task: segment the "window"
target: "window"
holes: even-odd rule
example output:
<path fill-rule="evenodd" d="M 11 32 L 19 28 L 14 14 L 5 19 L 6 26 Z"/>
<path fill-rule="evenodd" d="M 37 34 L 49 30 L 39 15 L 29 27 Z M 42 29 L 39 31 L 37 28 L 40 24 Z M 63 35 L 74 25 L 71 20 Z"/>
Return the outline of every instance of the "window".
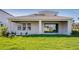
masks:
<path fill-rule="evenodd" d="M 26 30 L 26 23 L 23 23 L 23 30 Z"/>
<path fill-rule="evenodd" d="M 21 25 L 18 25 L 18 28 L 16 29 L 21 30 Z"/>
<path fill-rule="evenodd" d="M 31 30 L 31 23 L 28 23 L 27 26 L 28 26 L 28 30 Z"/>
<path fill-rule="evenodd" d="M 45 23 L 44 26 L 44 33 L 57 33 L 58 31 L 58 24 L 49 23 Z"/>
<path fill-rule="evenodd" d="M 26 23 L 22 23 L 24 24 L 19 24 L 17 28 L 19 30 L 26 30 Z"/>

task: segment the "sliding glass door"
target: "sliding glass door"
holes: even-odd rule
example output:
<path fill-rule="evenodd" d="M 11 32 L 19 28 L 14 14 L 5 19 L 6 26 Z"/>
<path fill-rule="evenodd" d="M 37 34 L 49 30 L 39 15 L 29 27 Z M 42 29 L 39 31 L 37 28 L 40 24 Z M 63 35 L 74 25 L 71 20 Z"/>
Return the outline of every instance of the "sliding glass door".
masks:
<path fill-rule="evenodd" d="M 58 33 L 58 24 L 50 23 L 44 23 L 44 33 Z"/>

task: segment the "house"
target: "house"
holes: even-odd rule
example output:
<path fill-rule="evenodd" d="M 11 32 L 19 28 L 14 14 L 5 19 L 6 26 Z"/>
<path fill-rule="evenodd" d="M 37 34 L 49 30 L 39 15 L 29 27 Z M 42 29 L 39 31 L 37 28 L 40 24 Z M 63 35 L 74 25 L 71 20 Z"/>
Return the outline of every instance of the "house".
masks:
<path fill-rule="evenodd" d="M 36 14 L 29 15 L 25 16 L 11 17 L 9 18 L 10 24 L 9 32 L 16 32 L 17 35 L 34 34 L 59 34 L 70 35 L 72 32 L 72 18 L 70 17 L 58 16 L 58 12 L 50 11 L 41 11 Z"/>
<path fill-rule="evenodd" d="M 12 15 L 0 9 L 0 25 L 3 26 L 7 26 L 8 28 L 8 32 L 12 33 L 11 32 L 17 33 L 15 34 L 18 35 L 35 34 L 59 34 L 70 35 L 72 32 L 72 18 L 70 17 L 58 16 L 58 12 L 50 11 L 41 11 L 36 14 L 29 15 L 25 16 L 19 16 L 15 17 Z"/>
<path fill-rule="evenodd" d="M 8 18 L 13 17 L 14 17 L 14 16 L 6 12 L 1 9 L 0 10 L 0 26 L 7 26 L 9 31 L 10 23 L 9 21 Z"/>

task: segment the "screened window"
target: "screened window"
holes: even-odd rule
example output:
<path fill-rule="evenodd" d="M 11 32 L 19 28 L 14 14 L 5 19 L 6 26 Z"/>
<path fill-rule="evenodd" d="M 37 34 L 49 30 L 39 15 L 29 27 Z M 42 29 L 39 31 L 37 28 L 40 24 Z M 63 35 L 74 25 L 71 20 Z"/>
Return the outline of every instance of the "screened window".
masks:
<path fill-rule="evenodd" d="M 47 33 L 57 33 L 58 31 L 58 24 L 49 23 L 45 23 L 44 26 L 44 32 Z"/>
<path fill-rule="evenodd" d="M 21 25 L 18 25 L 17 29 L 20 30 L 21 30 Z"/>
<path fill-rule="evenodd" d="M 31 30 L 31 23 L 28 23 L 27 26 L 28 26 L 28 30 Z"/>
<path fill-rule="evenodd" d="M 26 23 L 23 23 L 23 30 L 26 30 Z"/>

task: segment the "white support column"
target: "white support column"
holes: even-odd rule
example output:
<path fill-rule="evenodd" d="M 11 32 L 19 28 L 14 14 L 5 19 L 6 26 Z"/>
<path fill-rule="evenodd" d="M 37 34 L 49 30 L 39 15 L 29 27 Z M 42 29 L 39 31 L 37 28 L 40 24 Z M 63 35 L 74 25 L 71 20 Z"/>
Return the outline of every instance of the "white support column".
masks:
<path fill-rule="evenodd" d="M 39 34 L 42 34 L 42 22 L 43 21 L 39 20 Z"/>
<path fill-rule="evenodd" d="M 12 27 L 12 24 L 10 20 L 9 25 L 9 29 L 8 29 L 11 34 Z"/>
<path fill-rule="evenodd" d="M 69 20 L 68 23 L 68 35 L 71 35 L 72 29 L 72 20 Z"/>

